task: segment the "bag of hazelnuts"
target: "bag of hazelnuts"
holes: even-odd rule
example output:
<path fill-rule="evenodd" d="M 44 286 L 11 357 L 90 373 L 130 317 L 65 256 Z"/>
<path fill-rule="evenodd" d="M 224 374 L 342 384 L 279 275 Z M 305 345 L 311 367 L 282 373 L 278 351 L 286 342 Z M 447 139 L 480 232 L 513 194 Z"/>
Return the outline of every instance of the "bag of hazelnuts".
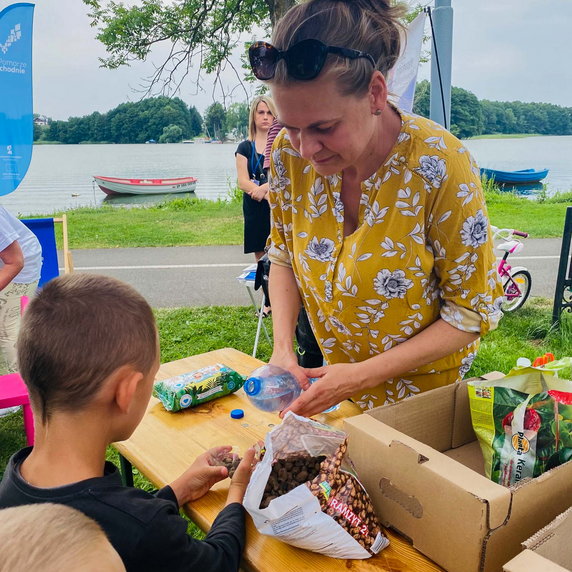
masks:
<path fill-rule="evenodd" d="M 346 454 L 347 438 L 345 433 L 288 411 L 283 422 L 266 435 L 264 455 L 255 469 L 246 492 L 244 504 L 260 533 L 275 537 L 292 545 L 337 558 L 350 559 L 363 559 L 377 553 L 389 544 L 389 540 L 383 535 L 369 496 L 359 481 Z"/>

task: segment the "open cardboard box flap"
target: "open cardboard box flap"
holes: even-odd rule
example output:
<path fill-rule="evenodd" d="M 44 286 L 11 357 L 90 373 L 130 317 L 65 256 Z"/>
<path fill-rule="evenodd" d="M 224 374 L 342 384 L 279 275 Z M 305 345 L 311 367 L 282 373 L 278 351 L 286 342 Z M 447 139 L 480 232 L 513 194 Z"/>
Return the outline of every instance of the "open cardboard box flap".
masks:
<path fill-rule="evenodd" d="M 504 572 L 536 572 L 541 570 L 545 572 L 564 572 L 572 568 L 572 544 L 570 540 L 572 536 L 572 508 L 557 516 L 554 520 L 522 544 L 526 549 L 514 558 L 503 567 Z"/>

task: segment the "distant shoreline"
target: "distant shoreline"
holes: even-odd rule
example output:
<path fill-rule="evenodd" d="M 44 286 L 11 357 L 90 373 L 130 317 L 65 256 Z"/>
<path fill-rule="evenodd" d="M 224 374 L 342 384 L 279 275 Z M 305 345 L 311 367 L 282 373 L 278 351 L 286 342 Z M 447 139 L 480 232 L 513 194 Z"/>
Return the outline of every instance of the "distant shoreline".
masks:
<path fill-rule="evenodd" d="M 540 137 L 544 137 L 547 135 L 539 134 L 485 134 L 466 138 L 466 140 L 489 139 L 498 139 L 519 138 Z"/>
<path fill-rule="evenodd" d="M 528 134 L 516 133 L 514 134 L 486 134 L 465 138 L 465 140 L 490 139 L 528 138 L 531 137 L 545 137 L 548 135 L 538 134 Z M 78 143 L 69 143 L 65 145 L 123 145 L 121 144 L 130 145 L 143 145 L 146 143 L 117 143 L 107 142 L 86 141 Z M 64 145 L 64 143 L 57 141 L 35 141 L 33 145 Z M 173 145 L 188 144 L 188 141 L 183 141 L 176 143 L 157 143 L 163 145 Z M 236 141 L 226 141 L 222 144 L 236 144 Z M 209 144 L 202 142 L 194 142 L 197 144 Z M 559 135 L 550 135 L 554 137 Z M 567 134 L 562 136 L 567 137 Z"/>

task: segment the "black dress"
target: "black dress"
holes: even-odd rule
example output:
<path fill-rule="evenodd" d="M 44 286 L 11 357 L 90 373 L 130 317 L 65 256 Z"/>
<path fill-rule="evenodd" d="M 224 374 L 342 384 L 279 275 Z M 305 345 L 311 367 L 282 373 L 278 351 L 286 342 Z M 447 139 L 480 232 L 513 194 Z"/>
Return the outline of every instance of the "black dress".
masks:
<path fill-rule="evenodd" d="M 270 233 L 270 208 L 267 200 L 257 201 L 253 199 L 247 194 L 243 192 L 244 236 L 244 253 L 260 252 L 264 250 L 267 239 Z M 244 156 L 247 160 L 249 177 L 253 181 L 260 185 L 268 181 L 263 169 L 264 155 L 256 152 L 254 143 L 248 140 L 246 140 L 240 143 L 235 153 Z"/>

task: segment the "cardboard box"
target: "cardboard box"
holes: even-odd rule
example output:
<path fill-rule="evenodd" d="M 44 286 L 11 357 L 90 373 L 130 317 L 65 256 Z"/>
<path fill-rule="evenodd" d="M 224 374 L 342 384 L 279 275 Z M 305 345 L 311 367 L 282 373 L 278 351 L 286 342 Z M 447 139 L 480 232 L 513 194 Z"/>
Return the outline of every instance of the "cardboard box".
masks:
<path fill-rule="evenodd" d="M 466 382 L 436 389 L 398 403 L 373 409 L 361 415 L 346 419 L 343 425 L 349 436 L 349 454 L 356 467 L 358 475 L 371 497 L 378 516 L 383 523 L 410 539 L 416 548 L 450 572 L 499 572 L 507 561 L 521 551 L 521 543 L 556 517 L 572 504 L 572 463 L 565 464 L 537 477 L 507 489 L 484 476 L 483 457 L 471 423 Z M 484 377 L 491 379 L 503 376 L 496 372 Z"/>
<path fill-rule="evenodd" d="M 547 526 L 523 543 L 525 550 L 507 563 L 503 568 L 503 572 L 564 572 L 572 570 L 572 544 L 570 540 L 572 536 L 572 508 L 559 516 Z"/>

